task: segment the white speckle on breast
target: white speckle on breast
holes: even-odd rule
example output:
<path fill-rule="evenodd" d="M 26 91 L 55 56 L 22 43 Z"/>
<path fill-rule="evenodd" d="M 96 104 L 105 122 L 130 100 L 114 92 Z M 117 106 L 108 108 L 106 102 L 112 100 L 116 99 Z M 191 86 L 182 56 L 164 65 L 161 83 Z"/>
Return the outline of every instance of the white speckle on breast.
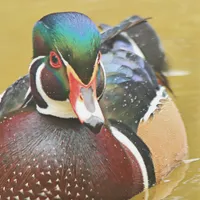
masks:
<path fill-rule="evenodd" d="M 52 192 L 51 191 L 47 191 L 46 194 L 48 195 L 52 195 Z"/>
<path fill-rule="evenodd" d="M 56 180 L 57 183 L 61 181 L 60 180 L 58 177 Z"/>
<path fill-rule="evenodd" d="M 24 194 L 24 190 L 22 189 L 18 191 L 22 194 Z"/>
<path fill-rule="evenodd" d="M 79 197 L 81 195 L 78 193 L 77 192 L 76 197 Z"/>
<path fill-rule="evenodd" d="M 42 197 L 47 197 L 47 195 L 43 192 L 37 194 Z"/>
<path fill-rule="evenodd" d="M 37 180 L 36 185 L 41 186 L 40 181 L 38 181 Z"/>
<path fill-rule="evenodd" d="M 51 177 L 51 172 L 49 171 L 48 170 L 46 174 L 50 175 Z"/>
<path fill-rule="evenodd" d="M 55 191 L 61 192 L 61 190 L 58 184 L 55 186 Z"/>
<path fill-rule="evenodd" d="M 59 195 L 57 195 L 52 199 L 55 199 L 58 200 L 56 199 L 60 200 L 61 199 Z"/>
<path fill-rule="evenodd" d="M 42 189 L 42 191 L 47 192 L 48 191 L 47 188 L 43 188 L 45 189 Z"/>
<path fill-rule="evenodd" d="M 29 184 L 27 183 L 24 185 L 27 187 L 29 187 Z"/>
<path fill-rule="evenodd" d="M 46 182 L 52 184 L 52 180 L 50 179 Z"/>
<path fill-rule="evenodd" d="M 70 171 L 69 173 L 70 177 L 72 174 Z"/>
<path fill-rule="evenodd" d="M 34 195 L 32 188 L 31 190 L 28 190 L 28 193 Z"/>

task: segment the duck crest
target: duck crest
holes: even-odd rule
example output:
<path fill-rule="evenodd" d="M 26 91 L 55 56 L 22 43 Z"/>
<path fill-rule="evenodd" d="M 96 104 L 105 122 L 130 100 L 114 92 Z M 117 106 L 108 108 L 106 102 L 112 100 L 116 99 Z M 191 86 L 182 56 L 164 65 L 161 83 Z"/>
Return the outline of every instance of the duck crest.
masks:
<path fill-rule="evenodd" d="M 93 67 L 95 63 L 96 58 L 100 48 L 100 35 L 98 30 L 96 26 L 88 17 L 83 14 L 78 13 L 74 12 L 70 12 L 66 13 L 57 13 L 49 15 L 44 17 L 35 24 L 33 31 L 33 48 L 34 58 L 41 55 L 48 55 L 50 51 L 58 49 L 62 55 L 65 60 L 72 66 L 77 74 L 85 84 L 88 83 L 93 71 Z"/>

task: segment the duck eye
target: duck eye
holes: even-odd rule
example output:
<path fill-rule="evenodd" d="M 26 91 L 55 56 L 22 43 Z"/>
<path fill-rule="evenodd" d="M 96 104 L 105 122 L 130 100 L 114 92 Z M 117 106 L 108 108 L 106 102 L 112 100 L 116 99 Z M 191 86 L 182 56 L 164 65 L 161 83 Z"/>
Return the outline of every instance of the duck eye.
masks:
<path fill-rule="evenodd" d="M 60 68 L 62 65 L 62 63 L 59 56 L 58 56 L 56 52 L 52 51 L 50 53 L 50 65 L 54 68 Z"/>

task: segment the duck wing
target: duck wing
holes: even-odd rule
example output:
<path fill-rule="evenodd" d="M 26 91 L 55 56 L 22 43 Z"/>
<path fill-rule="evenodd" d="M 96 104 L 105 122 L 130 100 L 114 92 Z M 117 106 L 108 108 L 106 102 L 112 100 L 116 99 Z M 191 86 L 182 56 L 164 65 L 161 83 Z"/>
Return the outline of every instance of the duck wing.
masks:
<path fill-rule="evenodd" d="M 19 79 L 15 82 L 9 87 L 8 87 L 2 95 L 0 101 L 0 118 L 5 115 L 6 115 L 11 112 L 18 110 L 22 106 L 25 101 L 25 97 L 26 97 L 29 86 L 29 75 L 26 75 Z M 30 98 L 29 96 L 28 98 Z"/>
<path fill-rule="evenodd" d="M 158 80 L 161 85 L 164 85 L 173 95 L 173 92 L 170 86 L 168 79 L 164 76 L 163 72 L 168 70 L 169 66 L 162 44 L 159 37 L 155 31 L 147 20 L 151 18 L 142 18 L 139 16 L 132 16 L 119 24 L 118 26 L 114 27 L 104 24 L 100 24 L 99 27 L 103 31 L 103 35 L 102 52 L 106 53 L 112 49 L 112 45 L 114 41 L 117 42 L 118 40 L 118 45 L 138 55 L 147 61 L 154 70 Z M 119 34 L 114 34 L 117 32 Z M 111 36 L 112 31 L 113 35 Z"/>
<path fill-rule="evenodd" d="M 129 17 L 129 18 L 123 21 L 119 24 L 113 27 L 106 26 L 104 23 L 104 25 L 100 25 L 100 28 L 105 27 L 106 27 L 105 32 L 104 30 L 101 34 L 101 43 L 103 44 L 105 42 L 110 40 L 119 34 L 123 31 L 125 31 L 134 26 L 140 24 L 144 22 L 146 22 L 147 19 L 150 19 L 148 18 L 136 18 L 133 16 L 134 17 Z"/>
<path fill-rule="evenodd" d="M 102 108 L 104 112 L 107 119 L 113 119 L 128 126 L 135 132 L 137 132 L 137 127 L 141 120 L 150 118 L 153 113 L 158 107 L 161 99 L 164 99 L 168 96 L 163 87 L 158 84 L 157 79 L 154 72 L 151 67 L 146 61 L 136 54 L 126 50 L 122 49 L 115 49 L 115 48 L 107 53 L 102 55 L 102 59 L 106 74 L 107 79 L 106 82 L 106 88 L 100 102 Z M 152 103 L 154 99 L 155 103 Z"/>

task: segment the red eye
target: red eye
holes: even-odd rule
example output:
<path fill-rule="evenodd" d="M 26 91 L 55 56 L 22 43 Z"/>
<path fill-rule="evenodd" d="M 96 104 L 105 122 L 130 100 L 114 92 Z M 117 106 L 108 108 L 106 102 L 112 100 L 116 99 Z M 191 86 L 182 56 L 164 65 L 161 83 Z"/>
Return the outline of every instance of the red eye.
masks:
<path fill-rule="evenodd" d="M 54 68 L 60 68 L 62 65 L 62 63 L 59 56 L 58 56 L 56 52 L 52 51 L 50 53 L 50 65 Z"/>

